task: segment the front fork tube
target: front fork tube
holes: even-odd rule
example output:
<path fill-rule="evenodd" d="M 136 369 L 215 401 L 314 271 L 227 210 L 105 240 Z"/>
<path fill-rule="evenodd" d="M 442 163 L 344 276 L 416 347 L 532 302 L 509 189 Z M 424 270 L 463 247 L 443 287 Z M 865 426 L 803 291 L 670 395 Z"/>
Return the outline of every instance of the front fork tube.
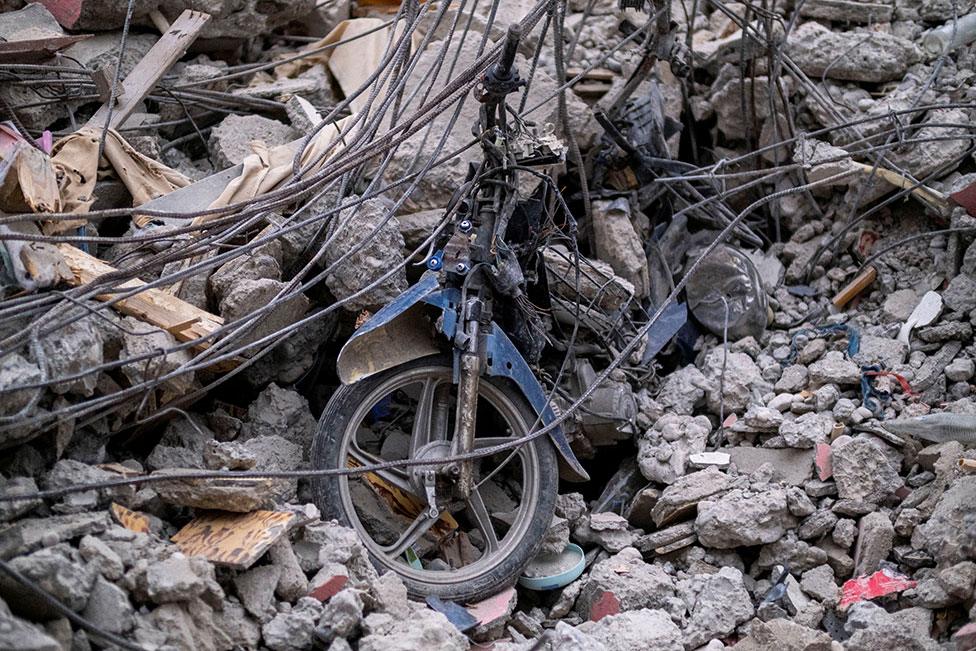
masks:
<path fill-rule="evenodd" d="M 475 430 L 480 377 L 482 369 L 480 349 L 479 324 L 478 320 L 469 318 L 464 325 L 467 337 L 465 348 L 459 358 L 459 374 L 455 426 L 455 434 L 452 453 L 456 455 L 468 453 L 474 449 Z M 453 469 L 456 475 L 456 489 L 458 498 L 466 500 L 470 496 L 474 483 L 474 460 L 462 460 L 455 465 Z"/>

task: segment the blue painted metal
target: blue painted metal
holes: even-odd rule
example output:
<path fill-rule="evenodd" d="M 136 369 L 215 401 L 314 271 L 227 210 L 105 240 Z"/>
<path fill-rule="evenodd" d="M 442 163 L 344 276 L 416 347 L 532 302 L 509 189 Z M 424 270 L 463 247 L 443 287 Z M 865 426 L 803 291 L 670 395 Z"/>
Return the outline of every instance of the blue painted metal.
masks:
<path fill-rule="evenodd" d="M 540 417 L 544 426 L 552 423 L 556 417 L 547 399 L 547 395 L 524 358 L 507 336 L 496 324 L 492 322 L 490 331 L 486 337 L 487 371 L 489 375 L 510 378 L 520 389 Z M 580 481 L 588 481 L 589 475 L 576 458 L 561 427 L 556 427 L 550 433 L 550 438 L 574 475 L 573 479 Z"/>
<path fill-rule="evenodd" d="M 659 319 L 651 328 L 648 333 L 648 339 L 642 359 L 642 363 L 646 364 L 657 355 L 678 332 L 688 320 L 687 304 L 675 301 L 666 306 Z"/>
<path fill-rule="evenodd" d="M 422 301 L 440 308 L 442 313 L 438 323 L 439 328 L 449 341 L 453 340 L 457 327 L 457 310 L 461 297 L 460 289 L 440 287 L 437 274 L 432 272 L 426 272 L 420 281 L 380 310 L 353 334 L 350 341 L 366 335 L 380 326 L 387 325 L 415 304 Z M 548 401 L 545 391 L 516 347 L 496 324 L 492 323 L 486 341 L 488 364 L 486 371 L 488 375 L 506 377 L 514 381 L 542 421 L 546 426 L 555 420 L 555 415 Z M 589 475 L 576 458 L 562 429 L 558 427 L 552 430 L 549 435 L 557 450 L 568 466 L 573 480 L 588 481 Z M 348 343 L 339 354 L 340 360 L 347 349 Z"/>
<path fill-rule="evenodd" d="M 412 286 L 377 312 L 351 336 L 350 341 L 358 338 L 390 322 L 405 311 L 428 295 L 437 290 L 439 286 L 438 278 L 436 273 L 427 272 L 421 278 L 419 282 Z"/>

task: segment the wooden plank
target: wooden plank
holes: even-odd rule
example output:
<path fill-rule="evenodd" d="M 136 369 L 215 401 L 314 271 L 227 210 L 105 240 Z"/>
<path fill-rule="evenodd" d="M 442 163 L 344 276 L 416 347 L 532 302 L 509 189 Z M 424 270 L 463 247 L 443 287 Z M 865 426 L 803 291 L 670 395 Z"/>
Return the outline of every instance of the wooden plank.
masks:
<path fill-rule="evenodd" d="M 194 341 L 210 334 L 225 324 L 220 316 L 212 314 L 162 290 L 149 287 L 142 292 L 121 300 L 112 306 L 118 311 L 146 322 L 172 333 L 178 341 Z M 75 286 L 91 283 L 100 277 L 118 271 L 103 261 L 67 244 L 59 244 L 57 247 L 74 278 L 68 283 Z M 144 281 L 132 279 L 120 284 L 116 289 L 117 292 L 144 286 Z M 96 300 L 107 301 L 115 297 L 114 292 L 96 296 Z M 208 347 L 210 342 L 201 342 L 199 349 Z"/>
<path fill-rule="evenodd" d="M 109 127 L 116 130 L 136 109 L 162 76 L 167 73 L 171 66 L 183 56 L 210 19 L 210 15 L 202 12 L 185 10 L 169 29 L 136 65 L 122 84 L 122 99 L 112 111 Z M 105 102 L 84 126 L 90 128 L 103 128 L 109 117 L 109 105 Z"/>
<path fill-rule="evenodd" d="M 832 300 L 835 307 L 841 309 L 854 298 L 872 283 L 873 283 L 877 276 L 877 270 L 874 266 L 869 265 L 849 283 L 843 288 L 838 293 Z"/>
<path fill-rule="evenodd" d="M 264 554 L 271 545 L 287 532 L 298 516 L 293 512 L 260 510 L 247 513 L 208 512 L 193 519 L 170 539 L 179 546 L 183 553 L 189 556 L 200 555 L 217 564 L 241 570 L 247 569 Z"/>

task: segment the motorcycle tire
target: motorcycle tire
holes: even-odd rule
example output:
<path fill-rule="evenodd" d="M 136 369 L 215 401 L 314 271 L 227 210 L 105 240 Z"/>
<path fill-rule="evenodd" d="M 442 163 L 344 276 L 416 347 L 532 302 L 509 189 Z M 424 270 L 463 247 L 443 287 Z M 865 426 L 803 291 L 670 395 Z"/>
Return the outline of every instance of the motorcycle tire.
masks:
<path fill-rule="evenodd" d="M 486 551 L 475 563 L 448 571 L 419 569 L 381 551 L 382 546 L 370 537 L 357 512 L 350 487 L 351 479 L 346 476 L 315 477 L 312 481 L 313 494 L 324 519 L 332 519 L 357 531 L 374 565 L 379 572 L 395 571 L 402 579 L 410 595 L 416 598 L 431 596 L 467 603 L 484 599 L 514 584 L 523 569 L 537 554 L 552 520 L 558 489 L 558 467 L 555 448 L 547 436 L 543 436 L 521 446 L 518 454 L 525 483 L 521 488 L 521 498 L 529 501 L 527 509 L 521 509 L 490 559 Z M 395 387 L 414 378 L 450 377 L 452 367 L 451 358 L 445 354 L 418 359 L 366 378 L 352 385 L 343 385 L 333 394 L 319 421 L 311 455 L 313 468 L 339 468 L 348 465 L 347 444 L 359 434 L 362 420 L 386 394 L 384 387 Z M 500 413 L 504 411 L 513 422 L 506 421 L 511 439 L 525 435 L 537 420 L 536 414 L 516 387 L 506 379 L 482 376 L 479 385 L 479 407 L 484 399 Z"/>

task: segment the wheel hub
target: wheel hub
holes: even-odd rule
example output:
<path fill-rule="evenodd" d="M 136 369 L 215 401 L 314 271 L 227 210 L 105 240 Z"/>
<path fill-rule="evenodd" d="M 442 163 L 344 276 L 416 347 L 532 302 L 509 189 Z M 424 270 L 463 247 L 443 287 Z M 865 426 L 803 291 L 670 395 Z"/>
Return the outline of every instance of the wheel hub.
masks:
<path fill-rule="evenodd" d="M 449 457 L 451 453 L 451 443 L 447 441 L 435 441 L 420 447 L 412 460 L 427 461 L 445 459 Z M 438 475 L 440 468 L 428 466 L 414 466 L 410 468 L 410 475 L 411 483 L 416 490 L 418 495 L 425 495 L 425 477 L 426 473 L 432 470 Z"/>

